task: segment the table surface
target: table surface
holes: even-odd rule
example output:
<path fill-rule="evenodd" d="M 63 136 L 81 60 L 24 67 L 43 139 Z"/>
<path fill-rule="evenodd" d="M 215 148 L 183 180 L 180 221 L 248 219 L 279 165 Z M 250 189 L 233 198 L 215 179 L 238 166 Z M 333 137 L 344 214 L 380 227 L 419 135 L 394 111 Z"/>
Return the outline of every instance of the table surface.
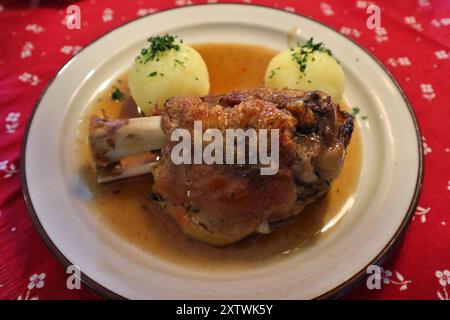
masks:
<path fill-rule="evenodd" d="M 450 0 L 434 0 L 374 1 L 381 9 L 381 30 L 369 30 L 365 23 L 369 15 L 365 10 L 372 1 L 344 0 L 307 1 L 303 0 L 280 1 L 244 0 L 306 15 L 320 21 L 359 43 L 373 53 L 389 70 L 397 80 L 411 102 L 420 126 L 424 146 L 425 170 L 423 189 L 415 215 L 401 243 L 384 264 L 383 283 L 381 290 L 368 290 L 363 283 L 344 298 L 352 299 L 450 299 L 450 141 L 448 132 L 450 128 Z M 66 9 L 70 1 L 0 1 L 0 41 L 3 45 L 0 55 L 0 299 L 99 299 L 98 295 L 84 286 L 79 290 L 66 289 L 66 272 L 49 251 L 34 228 L 26 210 L 20 184 L 20 151 L 27 120 L 38 98 L 55 73 L 79 50 L 101 35 L 131 20 L 167 8 L 208 2 L 196 0 L 148 1 L 124 1 L 96 0 L 74 1 L 81 9 L 82 30 L 69 30 L 65 24 Z"/>

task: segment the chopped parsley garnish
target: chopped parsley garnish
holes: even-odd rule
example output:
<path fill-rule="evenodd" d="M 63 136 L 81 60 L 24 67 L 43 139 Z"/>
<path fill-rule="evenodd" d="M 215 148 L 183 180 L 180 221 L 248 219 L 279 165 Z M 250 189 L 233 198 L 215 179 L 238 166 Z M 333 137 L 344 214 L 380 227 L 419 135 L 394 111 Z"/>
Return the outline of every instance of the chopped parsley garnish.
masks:
<path fill-rule="evenodd" d="M 272 69 L 270 72 L 270 74 L 268 78 L 271 79 L 272 79 L 275 74 L 275 70 Z"/>
<path fill-rule="evenodd" d="M 278 70 L 282 67 L 276 67 L 278 68 L 274 69 L 271 70 L 268 78 L 271 79 L 272 79 L 276 72 L 276 70 Z"/>
<path fill-rule="evenodd" d="M 151 60 L 152 61 L 154 60 L 159 61 L 161 54 L 166 51 L 173 50 L 177 51 L 181 48 L 175 41 L 176 37 L 168 34 L 161 36 L 157 36 L 148 38 L 148 41 L 150 44 L 149 48 L 141 49 L 140 55 L 136 59 L 140 62 L 144 64 Z"/>
<path fill-rule="evenodd" d="M 113 91 L 111 96 L 113 100 L 120 101 L 124 99 L 125 98 L 125 94 L 124 93 L 119 90 L 121 89 L 115 88 L 115 90 Z"/>
<path fill-rule="evenodd" d="M 353 107 L 355 108 L 352 108 L 352 116 L 355 117 L 360 111 L 361 110 L 357 107 Z"/>
<path fill-rule="evenodd" d="M 354 118 L 355 117 L 360 113 L 360 109 L 357 107 L 353 107 L 352 110 L 351 114 Z M 361 119 L 366 120 L 368 119 L 368 116 L 367 115 L 363 115 L 362 117 L 361 115 Z"/>
<path fill-rule="evenodd" d="M 156 71 L 150 73 L 149 72 L 148 77 L 154 77 L 158 75 L 158 72 Z M 160 76 L 164 76 L 164 74 L 163 73 L 159 73 Z"/>
<path fill-rule="evenodd" d="M 198 81 L 200 79 L 198 77 L 194 77 L 196 78 L 194 79 Z"/>
<path fill-rule="evenodd" d="M 174 60 L 175 64 L 175 67 L 177 63 L 178 64 L 182 66 L 184 69 L 185 67 L 184 62 L 177 59 Z"/>
<path fill-rule="evenodd" d="M 297 62 L 299 66 L 300 72 L 304 74 L 307 66 L 307 62 L 310 55 L 314 52 L 323 52 L 332 56 L 332 54 L 330 50 L 326 48 L 322 42 L 316 43 L 313 42 L 313 38 L 311 38 L 303 45 L 297 42 L 297 48 L 291 48 L 291 54 L 293 59 Z M 315 60 L 313 56 L 313 61 Z"/>

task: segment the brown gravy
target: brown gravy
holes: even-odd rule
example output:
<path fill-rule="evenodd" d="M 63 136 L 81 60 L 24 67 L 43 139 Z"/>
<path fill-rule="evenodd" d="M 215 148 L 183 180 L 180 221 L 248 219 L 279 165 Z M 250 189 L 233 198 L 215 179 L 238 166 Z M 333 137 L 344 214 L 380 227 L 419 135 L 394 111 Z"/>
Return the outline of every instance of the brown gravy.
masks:
<path fill-rule="evenodd" d="M 130 99 L 116 103 L 110 98 L 115 86 L 130 96 L 127 86 L 126 74 L 112 83 L 87 110 L 78 128 L 77 151 L 82 178 L 86 186 L 92 193 L 92 199 L 88 201 L 89 208 L 99 221 L 145 252 L 175 263 L 199 269 L 247 268 L 276 259 L 281 259 L 310 244 L 333 227 L 352 206 L 361 166 L 362 149 L 359 128 L 356 126 L 341 175 L 334 183 L 330 191 L 325 197 L 310 205 L 297 217 L 287 222 L 268 235 L 251 237 L 233 245 L 225 247 L 214 247 L 191 239 L 184 235 L 170 217 L 152 206 L 147 198 L 150 191 L 152 177 L 145 177 L 103 185 L 97 184 L 95 175 L 90 166 L 90 156 L 86 137 L 89 120 L 92 115 L 102 115 L 102 108 L 110 118 L 135 115 L 134 106 Z M 261 86 L 265 69 L 270 59 L 278 52 L 264 47 L 235 44 L 201 44 L 194 46 L 203 57 L 208 67 L 211 85 L 211 93 L 222 93 L 233 90 Z"/>

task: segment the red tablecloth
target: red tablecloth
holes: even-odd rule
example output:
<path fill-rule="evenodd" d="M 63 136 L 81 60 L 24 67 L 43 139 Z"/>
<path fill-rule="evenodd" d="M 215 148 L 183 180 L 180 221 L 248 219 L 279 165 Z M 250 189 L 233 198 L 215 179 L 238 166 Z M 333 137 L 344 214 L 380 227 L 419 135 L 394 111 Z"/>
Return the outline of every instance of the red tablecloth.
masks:
<path fill-rule="evenodd" d="M 450 135 L 450 0 L 362 1 L 357 0 L 335 1 L 281 0 L 277 2 L 254 0 L 252 2 L 303 14 L 314 18 L 330 26 L 369 49 L 394 75 L 410 100 L 420 124 L 425 154 L 425 174 L 423 190 L 415 216 L 402 242 L 385 264 L 382 290 L 370 291 L 363 284 L 349 294 L 346 298 L 397 299 L 450 299 Z M 0 299 L 45 299 L 70 298 L 95 299 L 100 297 L 85 287 L 80 290 L 67 290 L 66 285 L 66 273 L 43 243 L 33 226 L 25 208 L 19 180 L 19 155 L 26 122 L 39 96 L 58 69 L 80 49 L 102 34 L 126 22 L 162 9 L 207 2 L 196 0 L 149 1 L 119 1 L 97 0 L 74 1 L 81 9 L 82 30 L 68 30 L 64 22 L 68 1 L 0 1 L 0 113 Z M 377 31 L 366 28 L 366 8 L 371 2 L 381 6 L 381 29 Z"/>

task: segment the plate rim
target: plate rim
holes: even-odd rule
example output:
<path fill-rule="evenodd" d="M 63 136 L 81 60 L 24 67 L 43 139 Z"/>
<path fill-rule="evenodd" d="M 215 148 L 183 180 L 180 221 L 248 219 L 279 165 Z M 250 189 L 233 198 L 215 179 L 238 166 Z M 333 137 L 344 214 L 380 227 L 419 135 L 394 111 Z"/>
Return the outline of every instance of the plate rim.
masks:
<path fill-rule="evenodd" d="M 336 299 L 341 297 L 348 293 L 360 283 L 364 278 L 368 266 L 374 264 L 381 264 L 387 259 L 403 238 L 404 234 L 410 223 L 414 214 L 423 186 L 424 168 L 423 164 L 424 160 L 423 150 L 423 146 L 421 142 L 421 131 L 414 111 L 406 95 L 397 81 L 386 67 L 367 49 L 354 40 L 343 35 L 331 27 L 320 21 L 306 15 L 260 4 L 244 3 L 223 2 L 221 3 L 212 3 L 194 4 L 187 6 L 173 7 L 159 10 L 154 13 L 128 21 L 104 33 L 97 37 L 81 49 L 70 59 L 63 64 L 49 81 L 35 103 L 27 121 L 23 137 L 20 154 L 20 182 L 26 207 L 30 218 L 39 235 L 59 263 L 65 268 L 73 263 L 64 255 L 50 238 L 41 223 L 31 200 L 27 182 L 26 171 L 26 163 L 25 159 L 29 132 L 36 112 L 43 98 L 53 83 L 68 64 L 73 62 L 80 53 L 105 36 L 135 21 L 164 12 L 178 10 L 182 10 L 187 7 L 212 6 L 237 6 L 260 7 L 298 16 L 317 23 L 356 45 L 360 48 L 373 60 L 377 63 L 394 84 L 405 103 L 407 107 L 414 125 L 419 153 L 418 158 L 419 163 L 415 188 L 410 204 L 405 216 L 392 238 L 388 241 L 384 247 L 369 263 L 366 267 L 356 273 L 351 277 L 334 288 L 312 299 Z M 81 280 L 87 287 L 103 297 L 110 299 L 127 299 L 102 285 L 97 282 L 80 271 L 80 276 Z"/>

